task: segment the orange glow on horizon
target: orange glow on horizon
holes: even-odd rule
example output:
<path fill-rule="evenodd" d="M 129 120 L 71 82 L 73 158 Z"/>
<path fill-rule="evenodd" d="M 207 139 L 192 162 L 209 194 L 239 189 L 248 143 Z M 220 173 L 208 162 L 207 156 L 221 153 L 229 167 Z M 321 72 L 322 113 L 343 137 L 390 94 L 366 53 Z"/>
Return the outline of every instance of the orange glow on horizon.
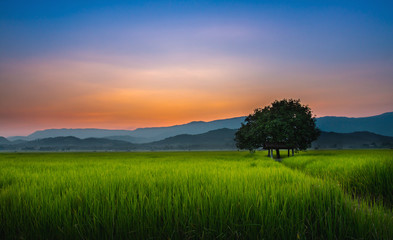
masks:
<path fill-rule="evenodd" d="M 261 70 L 259 66 L 246 66 L 233 62 L 215 66 L 210 65 L 153 67 L 149 69 L 136 69 L 124 66 L 91 62 L 35 61 L 21 64 L 11 64 L 2 71 L 0 111 L 0 135 L 7 136 L 19 134 L 25 135 L 39 129 L 58 128 L 89 128 L 132 129 L 144 127 L 153 127 L 168 126 L 187 123 L 193 121 L 207 121 L 248 115 L 256 108 L 265 106 L 277 99 L 288 98 L 301 99 L 303 104 L 308 104 L 317 116 L 335 115 L 359 117 L 382 113 L 391 110 L 391 94 L 389 89 L 381 89 L 378 95 L 365 99 L 368 93 L 366 88 L 359 88 L 354 82 L 342 82 L 340 74 L 321 75 L 303 72 L 294 77 L 291 73 L 269 71 L 267 66 Z M 364 85 L 369 84 L 366 79 L 357 78 L 357 82 L 362 81 Z M 281 79 L 276 84 L 275 79 Z M 323 81 L 316 81 L 319 77 Z M 341 88 L 336 87 L 339 82 Z M 350 93 L 345 89 L 351 89 Z"/>

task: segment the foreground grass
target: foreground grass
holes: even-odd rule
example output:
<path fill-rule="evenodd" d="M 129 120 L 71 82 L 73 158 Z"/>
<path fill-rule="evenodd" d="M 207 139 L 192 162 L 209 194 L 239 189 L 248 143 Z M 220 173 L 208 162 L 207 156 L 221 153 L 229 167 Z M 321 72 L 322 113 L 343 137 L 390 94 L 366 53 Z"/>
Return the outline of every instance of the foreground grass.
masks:
<path fill-rule="evenodd" d="M 342 150 L 340 151 L 313 151 L 301 154 L 293 158 L 287 158 L 283 160 L 283 164 L 293 169 L 299 170 L 312 176 L 316 176 L 325 180 L 332 179 L 336 181 L 348 192 L 357 197 L 364 198 L 372 202 L 383 203 L 389 208 L 393 207 L 393 150 Z"/>
<path fill-rule="evenodd" d="M 131 239 L 147 239 L 152 238 L 169 239 L 239 239 L 354 239 L 393 239 L 393 215 L 377 204 L 371 207 L 366 203 L 355 201 L 343 191 L 341 186 L 335 182 L 312 176 L 305 167 L 306 173 L 289 168 L 266 157 L 264 152 L 253 155 L 243 152 L 177 152 L 175 153 L 46 153 L 0 154 L 0 237 L 4 239 L 112 239 L 116 238 Z M 311 152 L 294 158 L 301 159 L 309 154 L 318 156 L 319 152 Z M 340 157 L 341 152 L 332 152 L 332 158 Z M 326 156 L 327 152 L 321 152 L 321 157 Z M 289 165 L 289 158 L 283 161 Z M 384 153 L 391 157 L 391 152 Z"/>

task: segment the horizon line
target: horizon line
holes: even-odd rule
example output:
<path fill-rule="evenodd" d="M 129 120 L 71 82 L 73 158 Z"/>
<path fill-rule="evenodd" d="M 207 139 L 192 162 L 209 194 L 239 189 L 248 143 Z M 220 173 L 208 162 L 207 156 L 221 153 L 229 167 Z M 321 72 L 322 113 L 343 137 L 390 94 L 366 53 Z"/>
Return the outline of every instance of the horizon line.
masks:
<path fill-rule="evenodd" d="M 68 127 L 60 128 L 48 128 L 35 130 L 29 134 L 25 135 L 10 135 L 8 136 L 4 135 L 0 135 L 6 138 L 15 137 L 27 137 L 35 133 L 40 131 L 53 130 L 98 130 L 119 131 L 134 131 L 140 129 L 144 129 L 163 128 L 172 127 L 185 125 L 193 123 L 207 123 L 224 120 L 228 120 L 237 118 L 248 117 L 246 116 L 236 116 L 238 117 L 233 117 L 217 119 L 209 121 L 197 120 L 179 124 L 171 125 L 158 126 L 148 127 L 141 127 L 132 129 L 122 128 L 124 129 L 115 128 L 117 129 L 111 128 L 82 128 L 84 127 L 78 128 L 66 128 Z M 349 118 L 365 118 L 374 117 L 382 115 L 389 113 L 393 113 L 393 111 L 388 111 L 390 112 L 385 112 L 380 114 L 362 117 L 358 117 L 336 116 L 326 116 L 316 117 L 317 119 L 319 118 L 328 117 Z"/>

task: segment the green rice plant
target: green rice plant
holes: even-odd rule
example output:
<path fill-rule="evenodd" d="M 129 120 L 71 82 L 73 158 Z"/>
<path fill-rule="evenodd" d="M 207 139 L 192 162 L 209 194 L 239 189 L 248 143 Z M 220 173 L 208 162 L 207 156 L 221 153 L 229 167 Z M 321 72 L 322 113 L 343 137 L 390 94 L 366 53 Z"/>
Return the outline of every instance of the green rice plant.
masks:
<path fill-rule="evenodd" d="M 355 201 L 343 191 L 336 182 L 314 177 L 297 170 L 293 170 L 280 163 L 266 157 L 264 153 L 249 154 L 245 152 L 154 152 L 150 153 L 4 153 L 0 155 L 0 239 L 207 239 L 393 239 L 393 215 L 378 205 L 371 207 L 361 201 Z"/>
<path fill-rule="evenodd" d="M 339 182 L 345 190 L 357 197 L 366 198 L 372 202 L 382 202 L 390 208 L 393 207 L 393 150 L 340 150 L 332 151 L 310 151 L 291 158 L 287 158 L 283 160 L 283 164 L 293 169 L 300 170 L 312 176 L 316 176 L 325 179 L 332 179 Z"/>

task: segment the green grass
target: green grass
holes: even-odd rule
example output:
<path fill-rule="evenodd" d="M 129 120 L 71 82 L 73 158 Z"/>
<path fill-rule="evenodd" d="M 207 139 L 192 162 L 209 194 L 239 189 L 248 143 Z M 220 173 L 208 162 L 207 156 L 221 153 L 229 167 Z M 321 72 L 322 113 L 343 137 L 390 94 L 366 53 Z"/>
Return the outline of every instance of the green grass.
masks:
<path fill-rule="evenodd" d="M 359 166 L 351 162 L 339 164 L 333 169 L 334 159 L 347 159 L 351 152 L 340 151 L 314 151 L 301 154 L 292 158 L 285 158 L 281 164 L 266 157 L 266 153 L 249 154 L 245 152 L 173 152 L 149 153 L 0 153 L 0 239 L 7 239 L 171 239 L 393 239 L 393 213 L 378 203 L 372 204 L 367 200 L 353 199 L 344 186 L 356 176 L 352 174 Z M 392 162 L 392 151 L 352 151 L 352 154 L 363 158 L 358 161 L 367 166 L 384 166 Z M 363 194 L 374 193 L 370 188 L 368 175 L 364 174 Z M 376 187 L 382 191 L 390 191 L 392 182 L 387 182 Z M 385 168 L 384 174 L 393 174 L 391 168 Z M 390 177 L 384 176 L 381 182 L 392 181 Z M 331 171 L 322 162 L 330 162 Z M 321 163 L 311 168 L 320 159 Z M 383 193 L 380 198 L 386 199 Z"/>
<path fill-rule="evenodd" d="M 326 180 L 331 179 L 336 181 L 348 192 L 356 197 L 365 198 L 372 202 L 381 202 L 391 208 L 393 205 L 393 150 L 342 150 L 340 151 L 313 151 L 301 154 L 294 158 L 287 158 L 283 160 L 283 164 L 289 167 Z"/>

